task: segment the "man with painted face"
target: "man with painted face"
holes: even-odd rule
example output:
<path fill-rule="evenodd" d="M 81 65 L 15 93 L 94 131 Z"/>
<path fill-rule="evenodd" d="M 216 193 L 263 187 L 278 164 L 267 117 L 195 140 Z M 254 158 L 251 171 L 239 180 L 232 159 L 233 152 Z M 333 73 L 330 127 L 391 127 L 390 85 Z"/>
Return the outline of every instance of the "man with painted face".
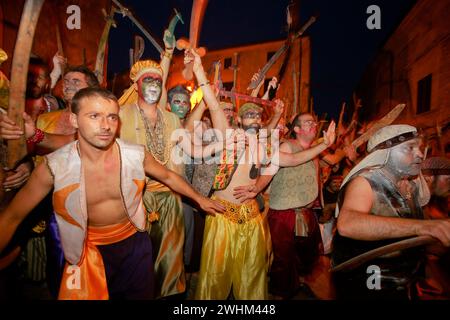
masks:
<path fill-rule="evenodd" d="M 185 135 L 181 140 L 172 138 L 172 132 L 185 133 L 181 125 L 179 117 L 175 114 L 166 110 L 167 94 L 165 88 L 165 84 L 170 63 L 169 54 L 164 54 L 161 65 L 151 60 L 138 61 L 131 69 L 130 76 L 134 83 L 132 87 L 123 95 L 119 102 L 123 105 L 120 112 L 122 124 L 120 136 L 124 140 L 144 145 L 159 163 L 181 175 L 184 175 L 184 163 L 174 157 L 181 155 L 177 152 L 181 150 L 192 157 L 191 139 Z M 185 234 L 183 210 L 180 196 L 169 189 L 166 185 L 154 180 L 147 180 L 144 203 L 150 215 L 149 219 L 153 222 L 149 231 L 155 249 L 156 297 L 164 297 L 182 293 L 186 290 L 183 251 Z M 195 68 L 194 73 L 199 82 L 205 82 L 206 76 L 202 68 Z"/>
<path fill-rule="evenodd" d="M 181 85 L 177 85 L 168 91 L 168 100 L 171 112 L 175 114 L 179 118 L 182 125 L 184 125 L 185 120 L 190 110 L 190 98 L 189 91 Z M 194 238 L 194 212 L 192 206 L 184 198 L 182 203 L 183 207 L 185 230 L 184 259 L 185 266 L 189 266 L 190 262 Z M 186 176 L 187 181 L 192 181 L 193 169 L 193 164 L 189 162 L 191 157 L 185 156 L 186 161 L 184 161 L 185 165 L 184 171 Z"/>
<path fill-rule="evenodd" d="M 333 261 L 335 265 L 375 248 L 406 238 L 425 235 L 433 237 L 446 247 L 450 247 L 450 219 L 424 220 L 421 206 L 426 205 L 430 197 L 429 191 L 420 172 L 423 155 L 420 149 L 420 139 L 415 128 L 408 125 L 391 125 L 378 130 L 369 140 L 367 146 L 368 155 L 346 176 L 341 187 L 336 211 L 337 219 L 337 231 L 333 243 Z M 422 271 L 421 265 L 424 257 L 422 249 L 416 247 L 391 253 L 367 262 L 353 270 L 334 274 L 337 299 L 410 299 L 415 297 L 414 286 Z M 372 264 L 381 274 L 367 271 Z"/>
<path fill-rule="evenodd" d="M 122 123 L 120 136 L 124 140 L 144 145 L 159 163 L 179 174 L 184 175 L 184 163 L 175 163 L 171 157 L 172 149 L 176 144 L 171 138 L 172 131 L 182 128 L 180 121 L 176 114 L 170 112 L 165 109 L 165 102 L 160 101 L 162 94 L 167 95 L 163 83 L 163 71 L 158 63 L 150 60 L 143 60 L 136 63 L 130 71 L 130 77 L 133 81 L 137 96 L 134 103 L 130 103 L 130 96 L 126 100 L 126 104 L 122 106 L 120 113 Z M 180 196 L 174 193 L 165 185 L 155 180 L 148 180 L 146 186 L 144 197 L 144 203 L 148 212 L 153 212 L 150 219 L 154 220 L 149 231 L 154 247 L 154 257 L 156 281 L 155 289 L 157 298 L 183 293 L 185 289 L 183 254 L 184 236 L 184 223 L 182 206 Z M 125 99 L 126 93 L 121 99 Z"/>
<path fill-rule="evenodd" d="M 177 85 L 168 91 L 168 100 L 171 112 L 175 114 L 179 118 L 182 125 L 184 125 L 187 116 L 190 110 L 190 98 L 189 91 L 181 85 Z M 184 259 L 184 263 L 187 268 L 187 273 L 191 270 L 190 266 L 192 251 L 194 243 L 194 213 L 193 208 L 187 199 L 184 198 L 182 203 L 183 207 L 185 230 Z M 185 166 L 184 170 L 187 181 L 191 182 L 194 170 L 194 166 L 189 156 L 185 155 Z"/>
<path fill-rule="evenodd" d="M 170 107 L 170 111 L 176 115 L 177 115 L 181 122 L 183 123 L 186 117 L 190 110 L 190 98 L 189 91 L 182 86 L 178 85 L 168 91 L 168 100 Z"/>

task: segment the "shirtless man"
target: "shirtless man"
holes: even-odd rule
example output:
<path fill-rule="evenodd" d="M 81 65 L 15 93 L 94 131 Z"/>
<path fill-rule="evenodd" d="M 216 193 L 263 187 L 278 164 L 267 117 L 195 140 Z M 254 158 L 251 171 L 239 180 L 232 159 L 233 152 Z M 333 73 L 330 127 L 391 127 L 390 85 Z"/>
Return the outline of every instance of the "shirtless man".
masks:
<path fill-rule="evenodd" d="M 182 178 L 161 165 L 141 146 L 130 144 L 116 138 L 119 122 L 119 108 L 116 98 L 109 92 L 103 89 L 87 88 L 78 92 L 72 100 L 71 124 L 78 129 L 78 140 L 45 157 L 45 162 L 39 165 L 33 173 L 28 182 L 17 195 L 6 210 L 0 214 L 0 251 L 2 251 L 12 236 L 17 226 L 34 206 L 54 187 L 53 201 L 61 234 L 65 257 L 67 262 L 59 294 L 59 299 L 106 299 L 110 298 L 147 299 L 153 297 L 153 266 L 151 241 L 145 232 L 147 219 L 142 200 L 146 174 L 158 179 L 175 191 L 193 199 L 207 212 L 212 214 L 223 211 L 223 206 L 199 195 Z"/>
<path fill-rule="evenodd" d="M 269 253 L 267 249 L 267 243 L 271 241 L 267 225 L 260 212 L 256 200 L 252 200 L 242 205 L 233 195 L 233 190 L 236 186 L 251 184 L 258 175 L 256 166 L 249 161 L 249 148 L 224 152 L 225 157 L 217 170 L 213 186 L 214 192 L 211 198 L 220 201 L 226 208 L 225 214 L 212 218 L 208 217 L 206 219 L 198 284 L 195 299 L 227 299 L 232 287 L 234 299 L 267 299 L 267 274 L 269 262 Z M 238 122 L 249 135 L 255 136 L 261 127 L 262 108 L 254 104 L 244 104 L 239 111 Z M 238 164 L 227 164 L 229 157 L 237 158 Z M 241 157 L 245 157 L 243 162 Z"/>
<path fill-rule="evenodd" d="M 242 204 L 235 191 L 241 186 L 254 185 L 261 168 L 262 156 L 267 150 L 261 150 L 264 145 L 256 143 L 261 126 L 262 108 L 252 103 L 245 103 L 239 110 L 237 120 L 241 127 L 246 133 L 249 140 L 249 147 L 231 152 L 227 152 L 217 170 L 213 185 L 214 192 L 211 198 L 218 200 L 225 205 L 226 210 L 223 215 L 206 218 L 205 231 L 203 242 L 199 280 L 195 297 L 199 299 L 226 299 L 230 293 L 232 287 L 234 299 L 267 299 L 267 272 L 268 274 L 271 241 L 267 220 L 263 218 L 255 199 L 251 199 Z M 307 157 L 316 155 L 324 149 L 320 146 L 314 148 L 306 153 L 281 154 L 278 164 L 289 165 L 295 165 L 309 159 Z M 235 158 L 236 162 L 228 161 Z M 257 149 L 251 147 L 256 145 Z M 334 135 L 334 126 L 332 130 Z"/>

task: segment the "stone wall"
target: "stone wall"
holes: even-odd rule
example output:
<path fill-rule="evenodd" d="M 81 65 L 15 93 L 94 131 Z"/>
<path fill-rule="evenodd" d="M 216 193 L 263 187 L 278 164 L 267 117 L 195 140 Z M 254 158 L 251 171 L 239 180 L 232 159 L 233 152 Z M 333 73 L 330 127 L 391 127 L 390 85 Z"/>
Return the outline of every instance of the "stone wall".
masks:
<path fill-rule="evenodd" d="M 436 135 L 436 125 L 442 128 L 443 142 L 444 146 L 449 142 L 450 102 L 450 30 L 448 26 L 448 12 L 450 12 L 450 1 L 419 0 L 388 39 L 373 61 L 366 70 L 356 90 L 363 103 L 361 118 L 368 119 L 376 119 L 388 112 L 392 107 L 399 103 L 406 103 L 407 107 L 396 122 L 401 123 L 408 123 L 421 128 L 429 135 Z M 430 74 L 432 75 L 430 112 L 417 113 L 418 88 L 418 81 Z"/>

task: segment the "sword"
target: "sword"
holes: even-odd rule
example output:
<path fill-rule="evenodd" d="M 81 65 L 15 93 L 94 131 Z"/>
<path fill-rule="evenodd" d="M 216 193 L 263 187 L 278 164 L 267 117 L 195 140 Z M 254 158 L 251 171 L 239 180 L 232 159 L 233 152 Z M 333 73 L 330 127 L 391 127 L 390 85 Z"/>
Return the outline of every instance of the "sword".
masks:
<path fill-rule="evenodd" d="M 150 34 L 136 19 L 130 11 L 125 7 L 117 0 L 112 0 L 114 3 L 119 9 L 123 17 L 127 16 L 143 33 L 158 51 L 161 54 L 163 54 L 163 50 L 161 46 L 159 44 Z"/>
<path fill-rule="evenodd" d="M 291 42 L 299 37 L 315 22 L 317 18 L 316 16 L 312 16 L 301 28 L 301 29 L 294 34 L 290 40 L 288 39 L 284 45 L 278 49 L 278 50 L 264 66 L 258 73 L 258 77 L 251 81 L 247 89 L 247 90 L 251 90 L 257 87 L 260 82 L 264 79 L 266 74 L 270 68 L 276 61 L 289 47 Z"/>
<path fill-rule="evenodd" d="M 352 142 L 352 145 L 356 148 L 357 148 L 365 142 L 369 140 L 372 135 L 380 129 L 394 122 L 406 106 L 405 104 L 400 104 L 391 110 L 391 111 L 378 121 L 369 129 L 363 134 Z"/>
<path fill-rule="evenodd" d="M 105 27 L 104 27 L 102 35 L 99 42 L 95 65 L 95 70 L 94 72 L 96 75 L 100 84 L 102 85 L 106 85 L 106 70 L 105 65 L 107 49 L 108 39 L 111 26 L 112 27 L 116 28 L 116 24 L 113 18 L 116 10 L 112 6 L 109 15 L 107 13 L 105 9 L 102 9 L 102 12 L 106 21 Z"/>
<path fill-rule="evenodd" d="M 384 246 L 371 250 L 346 261 L 334 267 L 329 271 L 334 272 L 345 272 L 350 271 L 360 266 L 369 261 L 381 256 L 386 255 L 398 251 L 408 249 L 414 247 L 431 244 L 437 241 L 436 239 L 430 236 L 420 236 L 403 240 Z"/>
<path fill-rule="evenodd" d="M 173 36 L 174 32 L 176 26 L 179 20 L 183 25 L 184 23 L 184 22 L 180 13 L 174 8 L 175 15 L 171 20 L 169 24 L 169 25 L 168 29 Z"/>
<path fill-rule="evenodd" d="M 224 97 L 233 98 L 255 103 L 260 105 L 274 107 L 276 106 L 276 103 L 273 101 L 263 99 L 256 97 L 251 96 L 235 92 L 227 91 L 223 90 L 219 90 L 219 95 Z"/>

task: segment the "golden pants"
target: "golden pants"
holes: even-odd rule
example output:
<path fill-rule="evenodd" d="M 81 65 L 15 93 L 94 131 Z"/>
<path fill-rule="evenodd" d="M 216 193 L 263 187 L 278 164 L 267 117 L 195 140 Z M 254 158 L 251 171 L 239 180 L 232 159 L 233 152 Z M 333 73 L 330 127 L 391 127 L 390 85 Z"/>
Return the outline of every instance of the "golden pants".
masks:
<path fill-rule="evenodd" d="M 252 201 L 246 204 L 238 205 L 213 197 L 212 198 L 222 202 L 226 207 L 227 212 L 222 215 L 218 214 L 214 217 L 210 216 L 206 217 L 200 269 L 195 299 L 203 299 L 225 300 L 233 289 L 234 299 L 247 300 L 258 300 L 267 299 L 268 286 L 269 252 L 267 244 L 270 239 L 269 229 L 266 221 L 260 213 L 256 201 Z"/>
<path fill-rule="evenodd" d="M 146 209 L 150 212 L 158 212 L 159 217 L 157 221 L 153 222 L 149 231 L 150 237 L 152 241 L 153 249 L 155 277 L 155 297 L 159 298 L 182 293 L 186 290 L 183 254 L 185 232 L 183 211 L 180 197 L 171 191 L 151 192 L 147 190 L 144 194 L 143 199 Z"/>

